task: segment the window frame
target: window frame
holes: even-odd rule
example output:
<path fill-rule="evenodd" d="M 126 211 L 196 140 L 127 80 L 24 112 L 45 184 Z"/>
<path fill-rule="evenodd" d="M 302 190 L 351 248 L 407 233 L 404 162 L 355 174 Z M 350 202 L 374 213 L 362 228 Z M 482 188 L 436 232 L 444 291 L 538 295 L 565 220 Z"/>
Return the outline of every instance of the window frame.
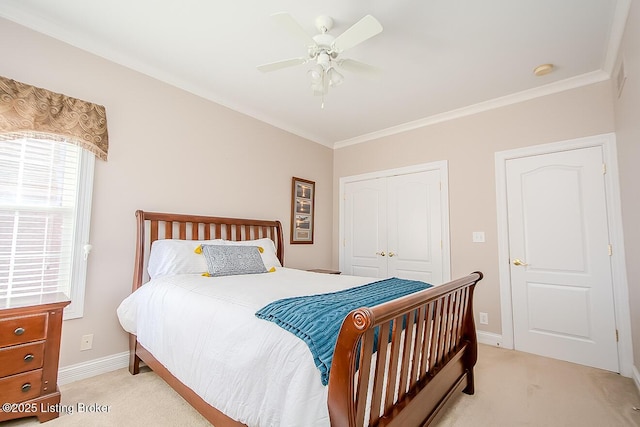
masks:
<path fill-rule="evenodd" d="M 90 229 L 93 186 L 95 166 L 95 155 L 86 150 L 81 148 L 80 168 L 78 174 L 78 189 L 76 205 L 76 223 L 74 239 L 74 247 L 72 257 L 70 295 L 71 304 L 64 308 L 63 320 L 83 317 L 88 258 L 91 249 L 90 240 Z"/>
<path fill-rule="evenodd" d="M 68 144 L 78 149 L 78 166 L 76 178 L 77 191 L 76 193 L 74 226 L 72 238 L 72 248 L 70 256 L 69 275 L 69 293 L 65 293 L 71 302 L 64 310 L 63 321 L 83 317 L 87 270 L 87 261 L 91 247 L 89 243 L 92 199 L 95 165 L 95 155 L 82 147 L 70 141 L 53 138 L 49 138 L 45 135 L 36 136 L 28 133 L 21 133 L 19 138 L 11 139 L 26 139 L 46 141 L 55 144 Z"/>

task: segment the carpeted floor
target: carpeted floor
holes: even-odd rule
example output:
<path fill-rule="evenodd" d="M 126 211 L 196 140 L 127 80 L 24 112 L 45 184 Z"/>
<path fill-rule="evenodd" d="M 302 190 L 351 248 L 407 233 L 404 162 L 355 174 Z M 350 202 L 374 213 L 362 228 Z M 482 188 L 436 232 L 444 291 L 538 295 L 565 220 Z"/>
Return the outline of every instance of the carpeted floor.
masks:
<path fill-rule="evenodd" d="M 476 373 L 476 393 L 472 396 L 461 394 L 445 412 L 437 424 L 438 427 L 526 427 L 553 427 L 557 426 L 604 427 L 640 426 L 640 412 L 634 411 L 633 407 L 640 407 L 640 396 L 633 380 L 609 372 L 514 351 L 481 345 Z M 145 371 L 134 377 L 125 369 L 116 371 L 62 386 L 62 405 L 72 409 L 74 413 L 61 413 L 60 417 L 47 423 L 46 427 L 126 426 L 210 426 L 207 422 L 158 377 L 153 372 Z M 39 425 L 35 418 L 2 422 L 0 427 L 29 426 Z M 106 406 L 107 412 L 78 412 L 78 404 L 91 405 Z"/>
<path fill-rule="evenodd" d="M 479 349 L 479 359 L 476 371 L 476 387 L 474 396 L 461 394 L 455 403 L 448 408 L 438 426 L 443 427 L 483 426 L 528 427 L 560 427 L 613 427 L 640 426 L 640 413 L 632 409 L 640 406 L 640 396 L 633 380 L 610 372 L 520 352 L 481 345 Z"/>

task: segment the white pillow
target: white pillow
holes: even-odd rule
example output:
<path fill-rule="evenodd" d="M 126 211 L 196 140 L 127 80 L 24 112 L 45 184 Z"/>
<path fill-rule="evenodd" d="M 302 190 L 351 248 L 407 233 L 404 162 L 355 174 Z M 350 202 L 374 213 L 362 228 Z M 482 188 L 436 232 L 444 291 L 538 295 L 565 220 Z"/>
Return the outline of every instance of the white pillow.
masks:
<path fill-rule="evenodd" d="M 267 270 L 271 270 L 271 268 L 276 267 L 282 267 L 282 265 L 277 257 L 275 245 L 273 241 L 269 238 L 260 238 L 262 239 L 239 241 L 235 241 L 225 240 L 223 244 L 232 245 L 239 245 L 256 246 L 261 247 L 265 250 L 261 254 L 262 259 Z"/>
<path fill-rule="evenodd" d="M 153 242 L 151 248 L 147 269 L 151 279 L 169 275 L 203 273 L 208 271 L 207 265 L 206 261 L 202 255 L 194 252 L 197 247 L 202 244 L 223 244 L 223 239 L 209 240 L 197 240 L 161 239 Z"/>

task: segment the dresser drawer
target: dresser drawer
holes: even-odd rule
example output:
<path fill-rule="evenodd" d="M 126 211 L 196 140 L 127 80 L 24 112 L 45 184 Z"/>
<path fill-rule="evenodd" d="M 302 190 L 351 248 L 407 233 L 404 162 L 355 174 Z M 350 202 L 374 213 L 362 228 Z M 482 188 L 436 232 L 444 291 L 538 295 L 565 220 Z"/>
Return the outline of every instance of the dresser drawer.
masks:
<path fill-rule="evenodd" d="M 3 377 L 19 373 L 41 368 L 43 363 L 44 350 L 45 344 L 44 342 L 31 343 L 2 348 L 0 348 L 0 377 Z"/>
<path fill-rule="evenodd" d="M 38 314 L 0 319 L 0 347 L 40 340 L 44 339 L 46 335 L 47 312 Z"/>
<path fill-rule="evenodd" d="M 41 391 L 42 369 L 37 370 L 11 376 L 0 379 L 0 402 L 5 403 L 16 403 L 31 399 L 39 396 Z"/>

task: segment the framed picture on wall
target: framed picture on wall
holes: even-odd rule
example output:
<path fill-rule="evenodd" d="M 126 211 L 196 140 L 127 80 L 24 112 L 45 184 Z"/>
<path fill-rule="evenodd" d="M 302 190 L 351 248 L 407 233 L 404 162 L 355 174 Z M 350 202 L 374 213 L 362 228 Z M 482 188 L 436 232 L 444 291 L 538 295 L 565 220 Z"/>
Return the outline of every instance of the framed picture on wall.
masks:
<path fill-rule="evenodd" d="M 292 177 L 292 204 L 291 223 L 290 244 L 313 244 L 314 226 L 315 188 L 315 182 L 300 178 Z"/>

